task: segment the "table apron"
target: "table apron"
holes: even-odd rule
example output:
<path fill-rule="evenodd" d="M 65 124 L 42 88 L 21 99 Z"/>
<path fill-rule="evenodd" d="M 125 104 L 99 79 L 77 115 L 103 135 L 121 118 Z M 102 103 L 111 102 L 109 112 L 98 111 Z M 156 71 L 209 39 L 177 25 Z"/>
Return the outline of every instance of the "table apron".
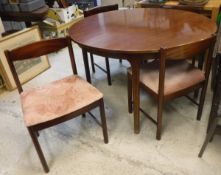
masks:
<path fill-rule="evenodd" d="M 140 59 L 145 60 L 150 59 L 159 58 L 159 52 L 142 53 L 127 53 L 106 51 L 104 50 L 94 49 L 83 47 L 79 45 L 82 49 L 83 50 L 85 50 L 90 53 L 104 57 L 107 57 L 117 59 Z"/>

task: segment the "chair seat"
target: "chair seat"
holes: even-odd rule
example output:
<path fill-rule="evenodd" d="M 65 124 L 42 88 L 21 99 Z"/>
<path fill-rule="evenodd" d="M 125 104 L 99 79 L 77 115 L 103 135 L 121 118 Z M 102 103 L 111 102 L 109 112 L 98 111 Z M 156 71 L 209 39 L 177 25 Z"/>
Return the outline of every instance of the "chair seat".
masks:
<path fill-rule="evenodd" d="M 45 86 L 25 91 L 21 93 L 21 97 L 22 109 L 24 114 L 24 118 L 26 126 L 31 126 L 52 120 L 71 113 L 76 111 L 102 98 L 104 96 L 97 89 L 78 76 L 73 75 L 63 79 L 53 82 Z"/>
<path fill-rule="evenodd" d="M 183 90 L 187 88 L 195 85 L 205 80 L 204 72 L 196 68 L 186 61 L 180 60 L 182 61 L 166 61 L 165 83 L 164 86 L 164 95 L 169 95 L 176 92 Z M 160 66 L 159 60 L 156 60 L 152 62 L 141 66 L 140 75 L 140 82 L 155 93 L 158 94 L 159 76 L 159 64 Z M 132 72 L 130 67 L 127 72 L 132 75 Z"/>

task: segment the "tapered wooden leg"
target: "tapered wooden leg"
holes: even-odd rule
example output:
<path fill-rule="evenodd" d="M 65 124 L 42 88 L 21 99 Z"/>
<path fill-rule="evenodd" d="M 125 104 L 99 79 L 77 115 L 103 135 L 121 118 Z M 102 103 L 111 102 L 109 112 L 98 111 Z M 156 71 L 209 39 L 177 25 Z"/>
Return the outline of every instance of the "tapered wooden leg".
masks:
<path fill-rule="evenodd" d="M 108 135 L 106 121 L 105 112 L 103 99 L 101 99 L 100 102 L 100 112 L 101 118 L 102 128 L 104 140 L 104 143 L 108 143 Z"/>
<path fill-rule="evenodd" d="M 202 54 L 198 56 L 198 68 L 202 70 L 203 68 L 204 58 L 204 54 Z M 197 99 L 199 95 L 199 90 L 201 89 L 198 89 L 194 91 L 194 95 L 193 98 L 196 99 Z"/>
<path fill-rule="evenodd" d="M 194 91 L 193 98 L 196 100 L 198 98 L 199 90 L 198 89 Z M 193 57 L 192 60 L 192 64 L 195 68 L 196 57 Z"/>
<path fill-rule="evenodd" d="M 194 56 L 192 59 L 192 65 L 195 66 L 196 58 Z"/>
<path fill-rule="evenodd" d="M 82 118 L 85 118 L 86 116 L 85 112 L 83 115 L 82 113 Z"/>
<path fill-rule="evenodd" d="M 198 68 L 202 70 L 203 70 L 204 56 L 206 54 L 202 53 L 204 54 L 199 55 L 198 60 Z"/>
<path fill-rule="evenodd" d="M 220 98 L 219 100 L 220 96 L 219 94 L 221 93 L 217 93 L 217 89 L 218 91 L 217 87 L 218 87 L 216 83 L 213 95 L 212 103 L 209 117 L 207 128 L 207 133 L 209 132 L 212 122 L 214 119 L 214 117 L 216 117 L 218 112 L 219 104 Z M 217 79 L 216 81 L 218 81 Z M 220 88 L 220 85 L 219 86 Z"/>
<path fill-rule="evenodd" d="M 211 128 L 210 128 L 205 140 L 201 149 L 198 155 L 198 157 L 202 157 L 203 154 L 209 142 L 212 138 L 215 131 L 216 127 L 218 123 L 218 117 L 216 117 L 211 125 Z"/>
<path fill-rule="evenodd" d="M 37 131 L 35 132 L 37 137 L 39 137 L 39 132 Z"/>
<path fill-rule="evenodd" d="M 134 132 L 135 134 L 139 134 L 140 130 L 140 98 L 140 91 L 139 84 L 140 68 L 140 61 L 142 60 L 136 59 L 128 59 L 129 63 L 130 62 L 132 70 L 132 86 L 133 102 L 134 118 Z"/>
<path fill-rule="evenodd" d="M 201 89 L 198 89 L 194 91 L 193 99 L 194 98 L 196 101 L 199 95 L 199 90 Z"/>
<path fill-rule="evenodd" d="M 198 109 L 197 116 L 197 120 L 201 120 L 202 113 L 204 104 L 205 98 L 207 87 L 207 83 L 205 82 L 203 87 L 201 91 L 203 91 L 201 93 Z"/>
<path fill-rule="evenodd" d="M 161 100 L 158 101 L 157 117 L 157 128 L 156 139 L 159 140 L 161 139 L 162 123 L 162 119 L 163 111 L 163 101 Z"/>
<path fill-rule="evenodd" d="M 128 72 L 127 74 L 128 84 L 127 88 L 128 86 L 128 109 L 129 113 L 132 113 L 132 109 L 133 111 L 132 106 L 132 83 L 131 78 Z"/>
<path fill-rule="evenodd" d="M 221 59 L 218 60 L 218 65 L 216 65 L 217 67 L 217 73 L 216 80 L 213 81 L 215 81 L 214 90 L 213 96 L 211 109 L 209 117 L 209 120 L 207 128 L 207 133 L 209 132 L 212 124 L 212 122 L 217 115 L 218 117 L 218 112 L 220 104 L 221 94 L 221 90 L 220 92 L 221 86 Z M 212 141 L 212 138 L 211 139 Z"/>
<path fill-rule="evenodd" d="M 28 130 L 31 137 L 34 145 L 37 152 L 42 165 L 45 172 L 48 173 L 49 171 L 49 169 L 46 161 L 42 151 L 39 143 L 35 133 L 32 129 L 32 128 L 29 127 Z"/>
<path fill-rule="evenodd" d="M 82 51 L 84 63 L 85 68 L 86 78 L 89 83 L 91 83 L 90 68 L 89 70 L 88 58 L 87 51 L 83 49 L 82 50 Z"/>
<path fill-rule="evenodd" d="M 91 63 L 93 73 L 95 73 L 95 67 L 94 62 L 94 58 L 92 53 L 90 53 Z"/>
<path fill-rule="evenodd" d="M 107 75 L 108 85 L 112 85 L 111 79 L 110 68 L 109 64 L 109 60 L 106 56 L 105 58 L 106 67 Z"/>

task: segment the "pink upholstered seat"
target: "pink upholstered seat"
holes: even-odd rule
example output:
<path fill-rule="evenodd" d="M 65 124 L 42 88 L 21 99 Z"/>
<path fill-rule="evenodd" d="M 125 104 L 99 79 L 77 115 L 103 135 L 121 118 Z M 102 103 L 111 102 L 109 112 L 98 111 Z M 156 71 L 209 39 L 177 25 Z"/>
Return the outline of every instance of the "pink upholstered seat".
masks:
<path fill-rule="evenodd" d="M 67 114 L 71 113 L 88 105 L 100 99 L 104 96 L 97 89 L 78 76 L 73 75 L 57 81 L 55 81 L 42 87 L 29 90 L 21 93 L 21 98 L 22 108 L 24 115 L 25 125 L 30 126 L 52 120 Z"/>
<path fill-rule="evenodd" d="M 204 72 L 194 67 L 186 61 L 167 61 L 166 64 L 165 80 L 164 89 L 164 95 L 168 95 L 181 90 L 185 89 L 201 82 L 205 80 Z M 157 94 L 158 94 L 159 76 L 159 60 L 157 60 L 150 63 L 141 66 L 140 75 L 140 82 Z M 129 69 L 129 73 L 131 74 L 131 69 Z"/>

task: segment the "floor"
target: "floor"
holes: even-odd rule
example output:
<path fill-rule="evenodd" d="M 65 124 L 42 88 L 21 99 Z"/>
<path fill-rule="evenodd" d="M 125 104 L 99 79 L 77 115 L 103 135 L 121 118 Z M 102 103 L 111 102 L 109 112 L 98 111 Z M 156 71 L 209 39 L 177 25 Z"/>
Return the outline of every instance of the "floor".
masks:
<path fill-rule="evenodd" d="M 109 143 L 104 145 L 101 128 L 89 117 L 84 118 L 80 117 L 40 132 L 40 142 L 50 168 L 50 175 L 68 175 L 72 174 L 79 175 L 184 175 L 221 175 L 221 140 L 220 136 L 215 136 L 213 141 L 208 146 L 202 159 L 198 158 L 197 155 L 204 140 L 211 101 L 211 94 L 210 89 L 207 94 L 206 102 L 201 122 L 196 120 L 197 107 L 185 98 L 180 98 L 170 103 L 166 106 L 164 111 L 163 130 L 162 140 L 158 142 L 155 138 L 156 126 L 147 119 L 141 114 L 141 132 L 137 136 L 133 131 L 133 115 L 128 113 L 127 106 L 127 88 L 126 69 L 129 65 L 125 60 L 121 65 L 118 60 L 111 59 L 111 71 L 113 82 L 113 86 L 108 86 L 105 74 L 98 70 L 92 77 L 93 85 L 97 87 L 104 95 L 106 113 L 109 136 Z M 44 174 L 43 170 L 25 126 L 23 122 L 18 93 L 15 89 L 13 92 L 3 92 L 0 97 L 0 175 L 27 175 Z M 68 50 L 63 50 L 55 54 L 50 55 L 50 60 L 51 68 L 25 85 L 26 88 L 42 84 L 71 74 L 70 62 L 66 56 Z M 154 116 L 156 116 L 156 105 L 154 101 L 141 91 L 141 102 L 144 109 Z M 85 78 L 81 52 L 80 48 L 74 46 L 79 75 Z M 95 60 L 100 64 L 104 65 L 104 59 L 96 56 Z M 93 110 L 94 114 L 99 117 L 97 110 Z"/>

